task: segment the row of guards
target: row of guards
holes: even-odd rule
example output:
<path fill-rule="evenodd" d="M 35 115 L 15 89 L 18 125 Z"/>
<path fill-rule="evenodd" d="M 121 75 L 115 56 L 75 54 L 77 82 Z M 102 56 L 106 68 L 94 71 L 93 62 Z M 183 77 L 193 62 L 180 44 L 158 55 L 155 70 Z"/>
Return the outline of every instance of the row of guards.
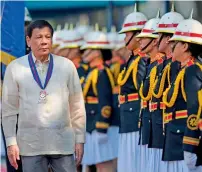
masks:
<path fill-rule="evenodd" d="M 202 84 L 202 60 L 200 56 L 202 52 L 202 24 L 192 18 L 193 10 L 191 12 L 189 19 L 185 19 L 182 15 L 174 11 L 174 3 L 170 12 L 164 14 L 160 19 L 159 10 L 156 17 L 147 21 L 147 17 L 136 9 L 126 17 L 121 30 L 118 34 L 113 27 L 110 33 L 106 33 L 105 30 L 100 31 L 96 24 L 94 31 L 89 28 L 82 34 L 78 29 L 73 29 L 56 31 L 53 41 L 54 45 L 52 52 L 65 57 L 73 61 L 78 70 L 83 90 L 86 108 L 87 118 L 87 130 L 83 161 L 83 171 L 91 171 L 91 165 L 96 165 L 97 171 L 106 172 L 111 172 L 116 171 L 121 172 L 125 171 L 130 172 L 202 172 L 202 142 L 201 138 L 202 134 L 201 122 Z"/>
<path fill-rule="evenodd" d="M 86 142 L 84 146 L 83 171 L 95 171 L 95 167 L 98 172 L 125 172 L 202 172 L 202 166 L 202 61 L 200 55 L 202 51 L 202 24 L 192 18 L 192 11 L 189 19 L 185 19 L 182 15 L 174 11 L 174 5 L 171 12 L 166 13 L 160 18 L 159 11 L 156 17 L 148 20 L 147 17 L 136 9 L 126 17 L 119 35 L 113 27 L 110 33 L 106 33 L 104 28 L 101 32 L 97 23 L 94 29 L 88 26 L 81 26 L 77 28 L 70 27 L 55 32 L 53 38 L 53 46 L 52 53 L 72 60 L 76 67 L 80 78 L 80 82 L 82 86 L 86 109 L 87 119 L 86 132 Z M 24 39 L 24 28 L 21 28 L 20 32 L 11 30 L 10 34 L 15 35 L 20 38 L 10 42 L 6 42 L 9 48 L 2 47 L 1 52 L 2 58 L 1 59 L 2 65 L 6 65 L 11 61 L 13 57 L 19 57 L 24 54 L 14 54 L 13 46 L 18 47 L 23 50 L 25 46 L 23 42 L 21 47 L 19 43 Z M 8 27 L 8 21 L 1 15 L 1 23 Z M 22 12 L 24 7 L 22 2 L 20 7 Z M 7 3 L 4 1 L 4 10 L 6 15 L 5 7 Z M 20 15 L 24 19 L 24 12 Z M 2 36 L 7 34 L 8 39 L 8 32 L 5 32 Z M 12 22 L 16 22 L 14 18 Z"/>

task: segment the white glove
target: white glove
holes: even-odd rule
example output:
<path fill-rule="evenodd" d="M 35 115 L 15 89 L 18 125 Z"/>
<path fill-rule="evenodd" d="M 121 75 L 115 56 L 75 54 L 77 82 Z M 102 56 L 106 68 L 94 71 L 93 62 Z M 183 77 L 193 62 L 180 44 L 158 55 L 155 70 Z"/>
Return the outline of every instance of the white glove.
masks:
<path fill-rule="evenodd" d="M 195 170 L 197 168 L 196 165 L 197 158 L 196 154 L 185 151 L 184 152 L 184 159 L 188 168 L 190 169 L 188 170 Z"/>
<path fill-rule="evenodd" d="M 102 144 L 107 142 L 108 141 L 108 137 L 107 133 L 101 133 L 96 131 L 96 139 L 97 139 L 99 144 Z"/>

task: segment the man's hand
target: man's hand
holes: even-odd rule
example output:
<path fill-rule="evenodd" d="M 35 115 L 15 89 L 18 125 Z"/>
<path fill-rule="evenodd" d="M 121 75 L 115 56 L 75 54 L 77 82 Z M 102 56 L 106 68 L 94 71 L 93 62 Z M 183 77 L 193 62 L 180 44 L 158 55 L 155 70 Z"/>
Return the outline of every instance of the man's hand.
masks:
<path fill-rule="evenodd" d="M 7 148 L 7 153 L 10 164 L 17 170 L 18 169 L 18 165 L 17 160 L 20 160 L 19 152 L 19 148 L 18 145 L 12 145 L 8 147 Z"/>
<path fill-rule="evenodd" d="M 82 160 L 84 151 L 84 144 L 82 143 L 77 143 L 75 146 L 75 150 L 76 164 L 77 168 L 79 166 Z"/>

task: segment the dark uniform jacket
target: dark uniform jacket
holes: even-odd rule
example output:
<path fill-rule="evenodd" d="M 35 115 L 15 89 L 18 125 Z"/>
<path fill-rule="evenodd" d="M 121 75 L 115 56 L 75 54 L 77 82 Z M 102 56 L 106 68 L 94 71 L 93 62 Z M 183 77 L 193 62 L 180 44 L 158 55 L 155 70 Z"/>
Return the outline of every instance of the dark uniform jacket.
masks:
<path fill-rule="evenodd" d="M 137 53 L 136 55 L 131 55 L 127 63 L 126 62 L 125 70 L 123 70 L 120 74 L 118 79 L 118 83 L 120 86 L 119 105 L 120 103 L 120 133 L 125 133 L 138 131 L 139 129 L 138 125 L 140 108 L 140 99 L 138 93 L 139 88 L 142 81 L 145 76 L 146 71 L 146 67 L 148 63 L 146 57 L 142 57 L 142 55 Z"/>
<path fill-rule="evenodd" d="M 151 122 L 151 116 L 150 107 L 153 89 L 153 87 L 155 82 L 156 76 L 158 72 L 158 66 L 163 63 L 163 54 L 158 53 L 156 56 L 156 61 L 152 62 L 149 66 L 148 64 L 146 75 L 141 85 L 139 92 L 141 99 L 141 106 L 140 123 L 140 140 L 142 145 L 148 144 L 149 142 L 149 138 L 151 126 L 150 124 Z"/>
<path fill-rule="evenodd" d="M 202 62 L 197 61 L 194 65 L 193 65 L 187 68 L 185 72 L 184 81 L 184 88 L 187 105 L 188 118 L 186 123 L 186 127 L 183 140 L 183 147 L 184 151 L 189 151 L 187 152 L 195 153 L 197 156 L 197 161 L 196 165 L 202 165 L 202 141 L 200 128 L 198 124 L 198 117 L 201 116 L 201 108 L 199 103 L 200 101 L 198 98 L 198 93 L 202 94 L 199 92 L 202 87 Z"/>
<path fill-rule="evenodd" d="M 180 81 L 182 81 L 183 71 L 189 66 L 190 66 L 194 63 L 191 61 L 189 61 L 186 66 L 186 67 L 182 68 L 181 69 L 181 65 L 179 62 L 175 62 L 171 64 L 171 84 L 169 88 L 164 94 L 163 100 L 166 106 L 165 114 L 163 114 L 164 119 L 164 123 L 167 123 L 165 129 L 165 138 L 163 150 L 163 158 L 161 158 L 165 161 L 175 161 L 182 160 L 184 159 L 183 144 L 183 138 L 185 130 L 187 117 L 187 105 L 183 95 L 182 87 L 181 86 L 183 82 Z"/>
<path fill-rule="evenodd" d="M 170 82 L 168 79 L 168 74 L 172 60 L 173 59 L 169 58 L 164 57 L 164 59 L 163 63 L 159 64 L 157 70 L 157 75 L 155 83 L 150 106 L 149 106 L 151 114 L 151 128 L 149 138 L 149 143 L 148 147 L 151 148 L 157 148 L 162 149 L 163 147 L 164 140 L 163 127 L 163 109 L 165 109 L 165 106 L 162 101 L 163 92 L 164 92 L 167 87 L 168 89 L 168 83 Z"/>
<path fill-rule="evenodd" d="M 112 92 L 113 82 L 111 78 L 113 78 L 109 68 L 105 66 L 101 66 L 103 67 L 89 69 L 90 70 L 87 76 L 83 85 L 83 91 L 85 102 L 87 118 L 87 127 L 86 125 L 87 132 L 91 133 L 91 132 L 96 129 L 99 133 L 100 132 L 106 133 L 110 125 L 112 113 Z"/>

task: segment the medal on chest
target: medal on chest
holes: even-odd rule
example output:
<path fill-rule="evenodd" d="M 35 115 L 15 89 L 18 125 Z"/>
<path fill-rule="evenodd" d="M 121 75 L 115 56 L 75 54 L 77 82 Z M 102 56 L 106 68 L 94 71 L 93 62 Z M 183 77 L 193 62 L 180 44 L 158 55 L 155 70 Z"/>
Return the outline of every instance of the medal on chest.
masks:
<path fill-rule="evenodd" d="M 46 87 L 52 75 L 53 67 L 53 57 L 50 53 L 50 60 L 47 73 L 46 76 L 45 82 L 43 86 L 42 84 L 37 71 L 36 68 L 35 64 L 32 57 L 32 53 L 31 52 L 28 56 L 28 59 L 31 71 L 34 79 L 38 85 L 41 89 L 41 91 L 39 93 L 39 98 L 38 103 L 46 103 L 47 101 L 47 95 L 48 95 L 46 91 Z"/>

